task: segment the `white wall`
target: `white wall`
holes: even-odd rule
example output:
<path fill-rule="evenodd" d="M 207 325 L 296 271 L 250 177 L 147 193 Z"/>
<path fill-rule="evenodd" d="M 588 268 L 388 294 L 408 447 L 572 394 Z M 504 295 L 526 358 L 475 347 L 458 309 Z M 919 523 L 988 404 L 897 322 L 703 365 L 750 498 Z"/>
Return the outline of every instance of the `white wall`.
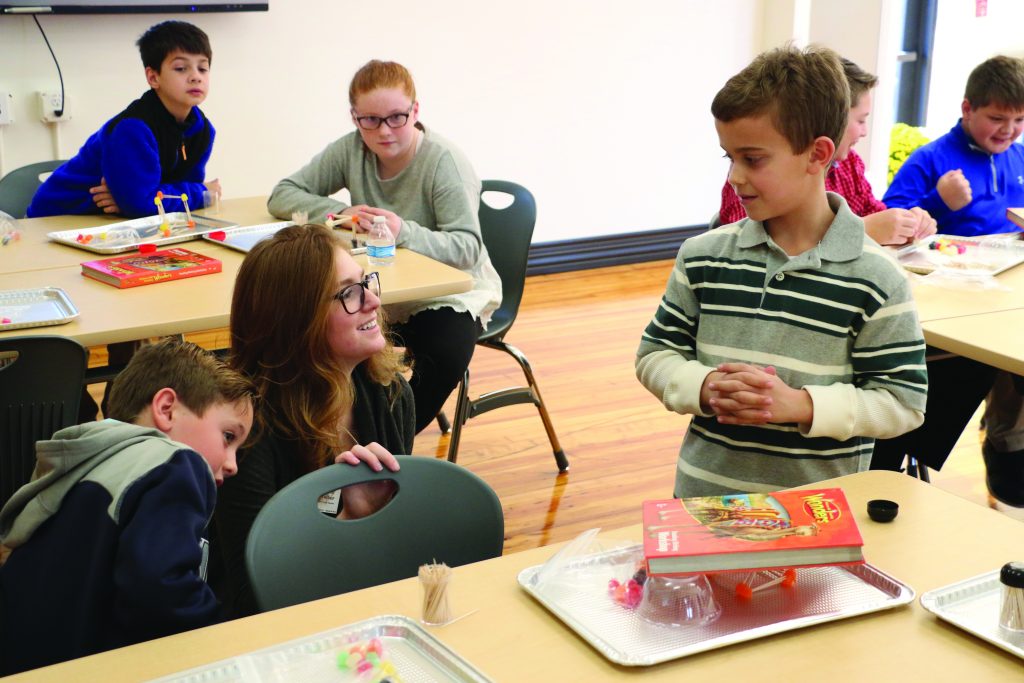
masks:
<path fill-rule="evenodd" d="M 878 197 L 883 195 L 886 177 L 890 132 L 894 121 L 895 99 L 896 56 L 902 36 L 902 0 L 861 0 L 857 2 L 846 0 L 815 0 L 810 7 L 808 41 L 829 46 L 867 71 L 878 76 L 879 84 L 873 91 L 873 110 L 870 118 L 868 135 L 856 144 L 856 151 L 865 160 L 867 175 Z"/>
<path fill-rule="evenodd" d="M 975 17 L 975 3 L 964 0 L 943 0 L 938 3 L 935 41 L 925 128 L 932 137 L 946 133 L 959 119 L 966 81 L 973 68 L 990 57 L 1001 54 L 1024 58 L 1024 43 L 1020 37 L 1024 26 L 1024 3 L 1019 0 L 988 0 L 987 16 Z"/>
<path fill-rule="evenodd" d="M 470 0 L 392 0 L 388 4 L 342 3 L 335 0 L 270 0 L 270 13 L 199 14 L 186 17 L 210 34 L 214 51 L 211 94 L 203 108 L 219 130 L 208 173 L 221 178 L 227 197 L 266 194 L 277 180 L 296 169 L 332 139 L 352 130 L 345 93 L 353 71 L 370 58 L 396 59 L 410 68 L 417 82 L 423 121 L 463 147 L 482 177 L 517 180 L 536 193 L 540 211 L 535 242 L 704 223 L 717 208 L 725 170 L 708 107 L 716 90 L 759 51 L 762 11 L 760 0 L 524 0 L 500 5 Z M 71 156 L 92 132 L 146 88 L 134 41 L 159 15 L 40 17 L 61 64 L 73 118 L 60 128 L 62 158 Z M 50 132 L 39 120 L 34 92 L 57 87 L 55 67 L 34 23 L 28 17 L 0 17 L 0 89 L 15 93 L 15 124 L 1 128 L 5 170 L 54 156 Z"/>

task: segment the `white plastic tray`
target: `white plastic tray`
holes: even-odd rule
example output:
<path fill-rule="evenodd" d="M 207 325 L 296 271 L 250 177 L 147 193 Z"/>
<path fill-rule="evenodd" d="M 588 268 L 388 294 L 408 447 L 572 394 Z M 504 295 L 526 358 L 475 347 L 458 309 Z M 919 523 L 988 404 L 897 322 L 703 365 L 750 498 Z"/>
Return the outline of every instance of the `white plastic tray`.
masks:
<path fill-rule="evenodd" d="M 165 236 L 160 230 L 162 223 L 159 216 L 152 216 L 113 223 L 94 227 L 51 232 L 46 235 L 50 240 L 100 254 L 113 254 L 136 250 L 142 243 L 163 246 L 199 238 L 207 232 L 224 229 L 237 225 L 236 223 L 200 215 L 192 214 L 195 226 L 189 228 L 185 212 L 173 212 L 165 214 L 171 233 Z"/>
<path fill-rule="evenodd" d="M 897 250 L 897 258 L 903 267 L 915 273 L 928 274 L 940 269 L 964 275 L 995 275 L 1024 262 L 1024 241 L 1015 238 L 1016 233 L 1008 235 L 999 235 L 983 237 L 961 237 L 950 235 L 935 235 Z M 945 254 L 929 246 L 941 240 L 956 245 L 962 245 L 965 249 L 963 254 Z"/>
<path fill-rule="evenodd" d="M 1024 633 L 1014 633 L 999 627 L 1001 588 L 998 569 L 987 573 L 926 592 L 920 598 L 921 606 L 943 620 L 1024 659 Z"/>
<path fill-rule="evenodd" d="M 610 661 L 627 666 L 647 666 L 786 631 L 892 608 L 912 602 L 915 595 L 913 589 L 869 565 L 800 568 L 794 587 L 764 590 L 749 600 L 740 600 L 733 591 L 715 581 L 711 582 L 715 597 L 722 608 L 721 617 L 707 625 L 678 627 L 658 625 L 644 621 L 635 610 L 623 607 L 607 596 L 607 583 L 612 577 L 621 581 L 632 574 L 642 556 L 642 546 L 636 545 L 575 560 L 568 565 L 567 580 L 549 579 L 546 586 L 538 586 L 537 577 L 543 565 L 528 568 L 519 573 L 518 582 L 524 589 Z"/>
<path fill-rule="evenodd" d="M 336 661 L 337 653 L 353 642 L 378 638 L 383 642 L 385 656 L 398 670 L 394 680 L 406 683 L 486 683 L 491 680 L 437 640 L 414 621 L 404 616 L 390 615 L 377 617 L 281 644 L 155 680 L 151 683 L 271 683 L 299 681 L 306 683 L 336 683 L 340 681 L 368 681 L 374 679 L 357 677 L 339 670 Z"/>
<path fill-rule="evenodd" d="M 203 239 L 246 253 L 252 249 L 256 243 L 271 236 L 283 228 L 295 224 L 289 220 L 277 222 L 247 226 L 236 227 L 204 234 Z M 353 238 L 349 237 L 352 233 L 345 230 L 336 230 L 342 234 L 344 244 L 352 254 L 365 253 L 365 247 L 356 247 Z"/>
<path fill-rule="evenodd" d="M 40 288 L 0 291 L 0 331 L 65 324 L 78 317 L 79 311 L 63 289 L 54 287 L 40 287 Z M 4 323 L 3 319 L 11 322 Z"/>

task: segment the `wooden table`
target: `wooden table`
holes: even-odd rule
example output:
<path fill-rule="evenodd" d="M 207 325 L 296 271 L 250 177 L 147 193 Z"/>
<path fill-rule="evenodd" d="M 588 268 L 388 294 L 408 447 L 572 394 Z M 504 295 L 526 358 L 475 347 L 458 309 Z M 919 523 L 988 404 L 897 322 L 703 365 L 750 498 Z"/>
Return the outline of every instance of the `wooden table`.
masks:
<path fill-rule="evenodd" d="M 1005 311 L 1015 310 L 1024 308 L 1024 264 L 1010 269 L 996 276 L 997 282 L 1007 289 L 975 290 L 962 290 L 926 284 L 921 281 L 914 281 L 913 292 L 920 320 L 924 323 L 932 321 Z"/>
<path fill-rule="evenodd" d="M 450 590 L 455 614 L 471 613 L 449 626 L 431 629 L 433 634 L 495 681 L 601 681 L 643 676 L 644 682 L 692 680 L 709 681 L 1006 681 L 1021 679 L 1023 661 L 933 617 L 915 600 L 912 605 L 763 638 L 644 669 L 614 666 L 522 590 L 515 581 L 520 570 L 545 562 L 557 549 L 551 545 L 455 569 Z M 905 475 L 874 470 L 823 483 L 844 487 L 865 537 L 865 553 L 870 563 L 922 592 L 989 571 L 1024 555 L 1024 525 Z M 84 680 L 137 681 L 165 675 L 382 614 L 419 615 L 420 590 L 416 579 L 410 579 L 182 634 L 30 672 L 15 680 L 56 681 Z M 866 501 L 878 497 L 896 500 L 901 506 L 897 521 L 882 525 L 867 520 Z M 608 538 L 640 539 L 638 525 L 604 535 Z"/>
<path fill-rule="evenodd" d="M 80 312 L 80 317 L 65 325 L 19 329 L 0 333 L 0 337 L 6 336 L 55 334 L 72 337 L 87 347 L 147 337 L 188 333 L 228 326 L 231 295 L 235 278 L 245 254 L 205 240 L 188 241 L 181 246 L 222 260 L 222 273 L 122 290 L 82 276 L 80 262 L 103 256 L 45 240 L 46 232 L 68 228 L 80 221 L 104 222 L 102 217 L 62 217 L 18 221 L 23 233 L 22 241 L 0 249 L 0 290 L 52 286 L 64 289 Z M 470 290 L 474 282 L 470 275 L 407 249 L 398 249 L 394 265 L 379 268 L 384 304 L 429 298 Z M 266 211 L 263 198 L 223 201 L 220 217 L 229 218 L 243 225 L 275 221 Z M 365 254 L 354 257 L 365 268 Z"/>
<path fill-rule="evenodd" d="M 927 342 L 936 347 L 986 364 L 1014 374 L 1024 375 L 1024 309 L 1019 309 L 930 321 L 922 325 Z"/>

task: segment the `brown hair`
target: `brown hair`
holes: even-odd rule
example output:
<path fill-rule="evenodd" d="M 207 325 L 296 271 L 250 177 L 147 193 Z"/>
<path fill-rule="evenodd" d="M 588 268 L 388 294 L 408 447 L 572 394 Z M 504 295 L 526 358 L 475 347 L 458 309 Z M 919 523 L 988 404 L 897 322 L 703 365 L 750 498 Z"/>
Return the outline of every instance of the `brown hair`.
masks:
<path fill-rule="evenodd" d="M 336 287 L 336 251 L 344 247 L 335 233 L 321 225 L 287 226 L 269 239 L 261 240 L 245 257 L 237 275 L 232 300 L 230 323 L 232 367 L 252 379 L 263 398 L 258 416 L 260 424 L 297 443 L 297 455 L 305 471 L 313 471 L 331 462 L 341 447 L 340 423 L 355 401 L 352 379 L 331 352 L 328 337 L 330 307 Z M 378 309 L 378 321 L 387 341 L 385 348 L 365 362 L 370 379 L 382 385 L 394 387 L 393 399 L 397 396 L 396 374 L 404 369 L 399 355 L 392 347 L 383 316 L 383 309 Z"/>
<path fill-rule="evenodd" d="M 837 53 L 827 48 L 812 45 L 803 51 L 788 45 L 762 53 L 740 72 L 729 79 L 713 100 L 711 111 L 716 119 L 727 122 L 740 118 L 769 115 L 773 125 L 788 141 L 794 153 L 804 152 L 819 136 L 829 137 L 838 147 L 847 126 L 850 107 L 850 89 Z"/>
<path fill-rule="evenodd" d="M 171 52 L 178 50 L 187 54 L 205 56 L 212 64 L 212 51 L 208 35 L 197 27 L 184 21 L 168 20 L 150 27 L 136 42 L 144 65 L 160 73 L 163 62 Z"/>
<path fill-rule="evenodd" d="M 170 387 L 187 409 L 201 417 L 211 405 L 218 403 L 237 404 L 244 401 L 253 404 L 256 393 L 254 385 L 244 376 L 228 367 L 224 362 L 195 344 L 168 338 L 152 344 L 142 346 L 115 380 L 111 388 L 106 416 L 120 421 L 131 422 L 148 406 L 157 392 Z"/>
<path fill-rule="evenodd" d="M 856 106 L 862 96 L 877 85 L 878 81 L 876 76 L 864 70 L 858 65 L 850 60 L 845 58 L 841 58 L 841 62 L 850 90 L 850 104 L 851 108 Z"/>
<path fill-rule="evenodd" d="M 349 89 L 349 97 L 350 105 L 354 108 L 356 99 L 360 95 L 381 88 L 400 88 L 414 103 L 416 99 L 416 89 L 410 72 L 403 66 L 395 62 L 375 60 L 371 60 L 360 68 L 353 77 Z"/>
<path fill-rule="evenodd" d="M 1024 60 L 1006 56 L 997 56 L 987 60 L 974 68 L 968 78 L 964 96 L 972 108 L 979 108 L 991 104 L 1018 110 L 1024 109 Z"/>

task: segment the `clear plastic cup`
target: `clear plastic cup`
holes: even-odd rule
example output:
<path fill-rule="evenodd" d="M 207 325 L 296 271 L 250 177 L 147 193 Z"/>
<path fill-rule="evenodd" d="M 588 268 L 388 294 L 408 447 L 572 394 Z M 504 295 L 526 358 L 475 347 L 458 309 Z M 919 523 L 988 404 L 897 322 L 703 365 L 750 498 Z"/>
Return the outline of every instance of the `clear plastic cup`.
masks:
<path fill-rule="evenodd" d="M 686 576 L 675 577 L 663 576 L 649 576 L 644 584 L 643 595 L 636 613 L 646 621 L 654 624 L 677 627 L 705 625 L 714 621 L 721 615 L 721 607 L 715 599 L 709 581 L 703 573 Z"/>
<path fill-rule="evenodd" d="M 218 215 L 220 212 L 220 193 L 215 191 L 205 190 L 203 193 L 203 209 L 205 214 L 210 215 Z"/>

